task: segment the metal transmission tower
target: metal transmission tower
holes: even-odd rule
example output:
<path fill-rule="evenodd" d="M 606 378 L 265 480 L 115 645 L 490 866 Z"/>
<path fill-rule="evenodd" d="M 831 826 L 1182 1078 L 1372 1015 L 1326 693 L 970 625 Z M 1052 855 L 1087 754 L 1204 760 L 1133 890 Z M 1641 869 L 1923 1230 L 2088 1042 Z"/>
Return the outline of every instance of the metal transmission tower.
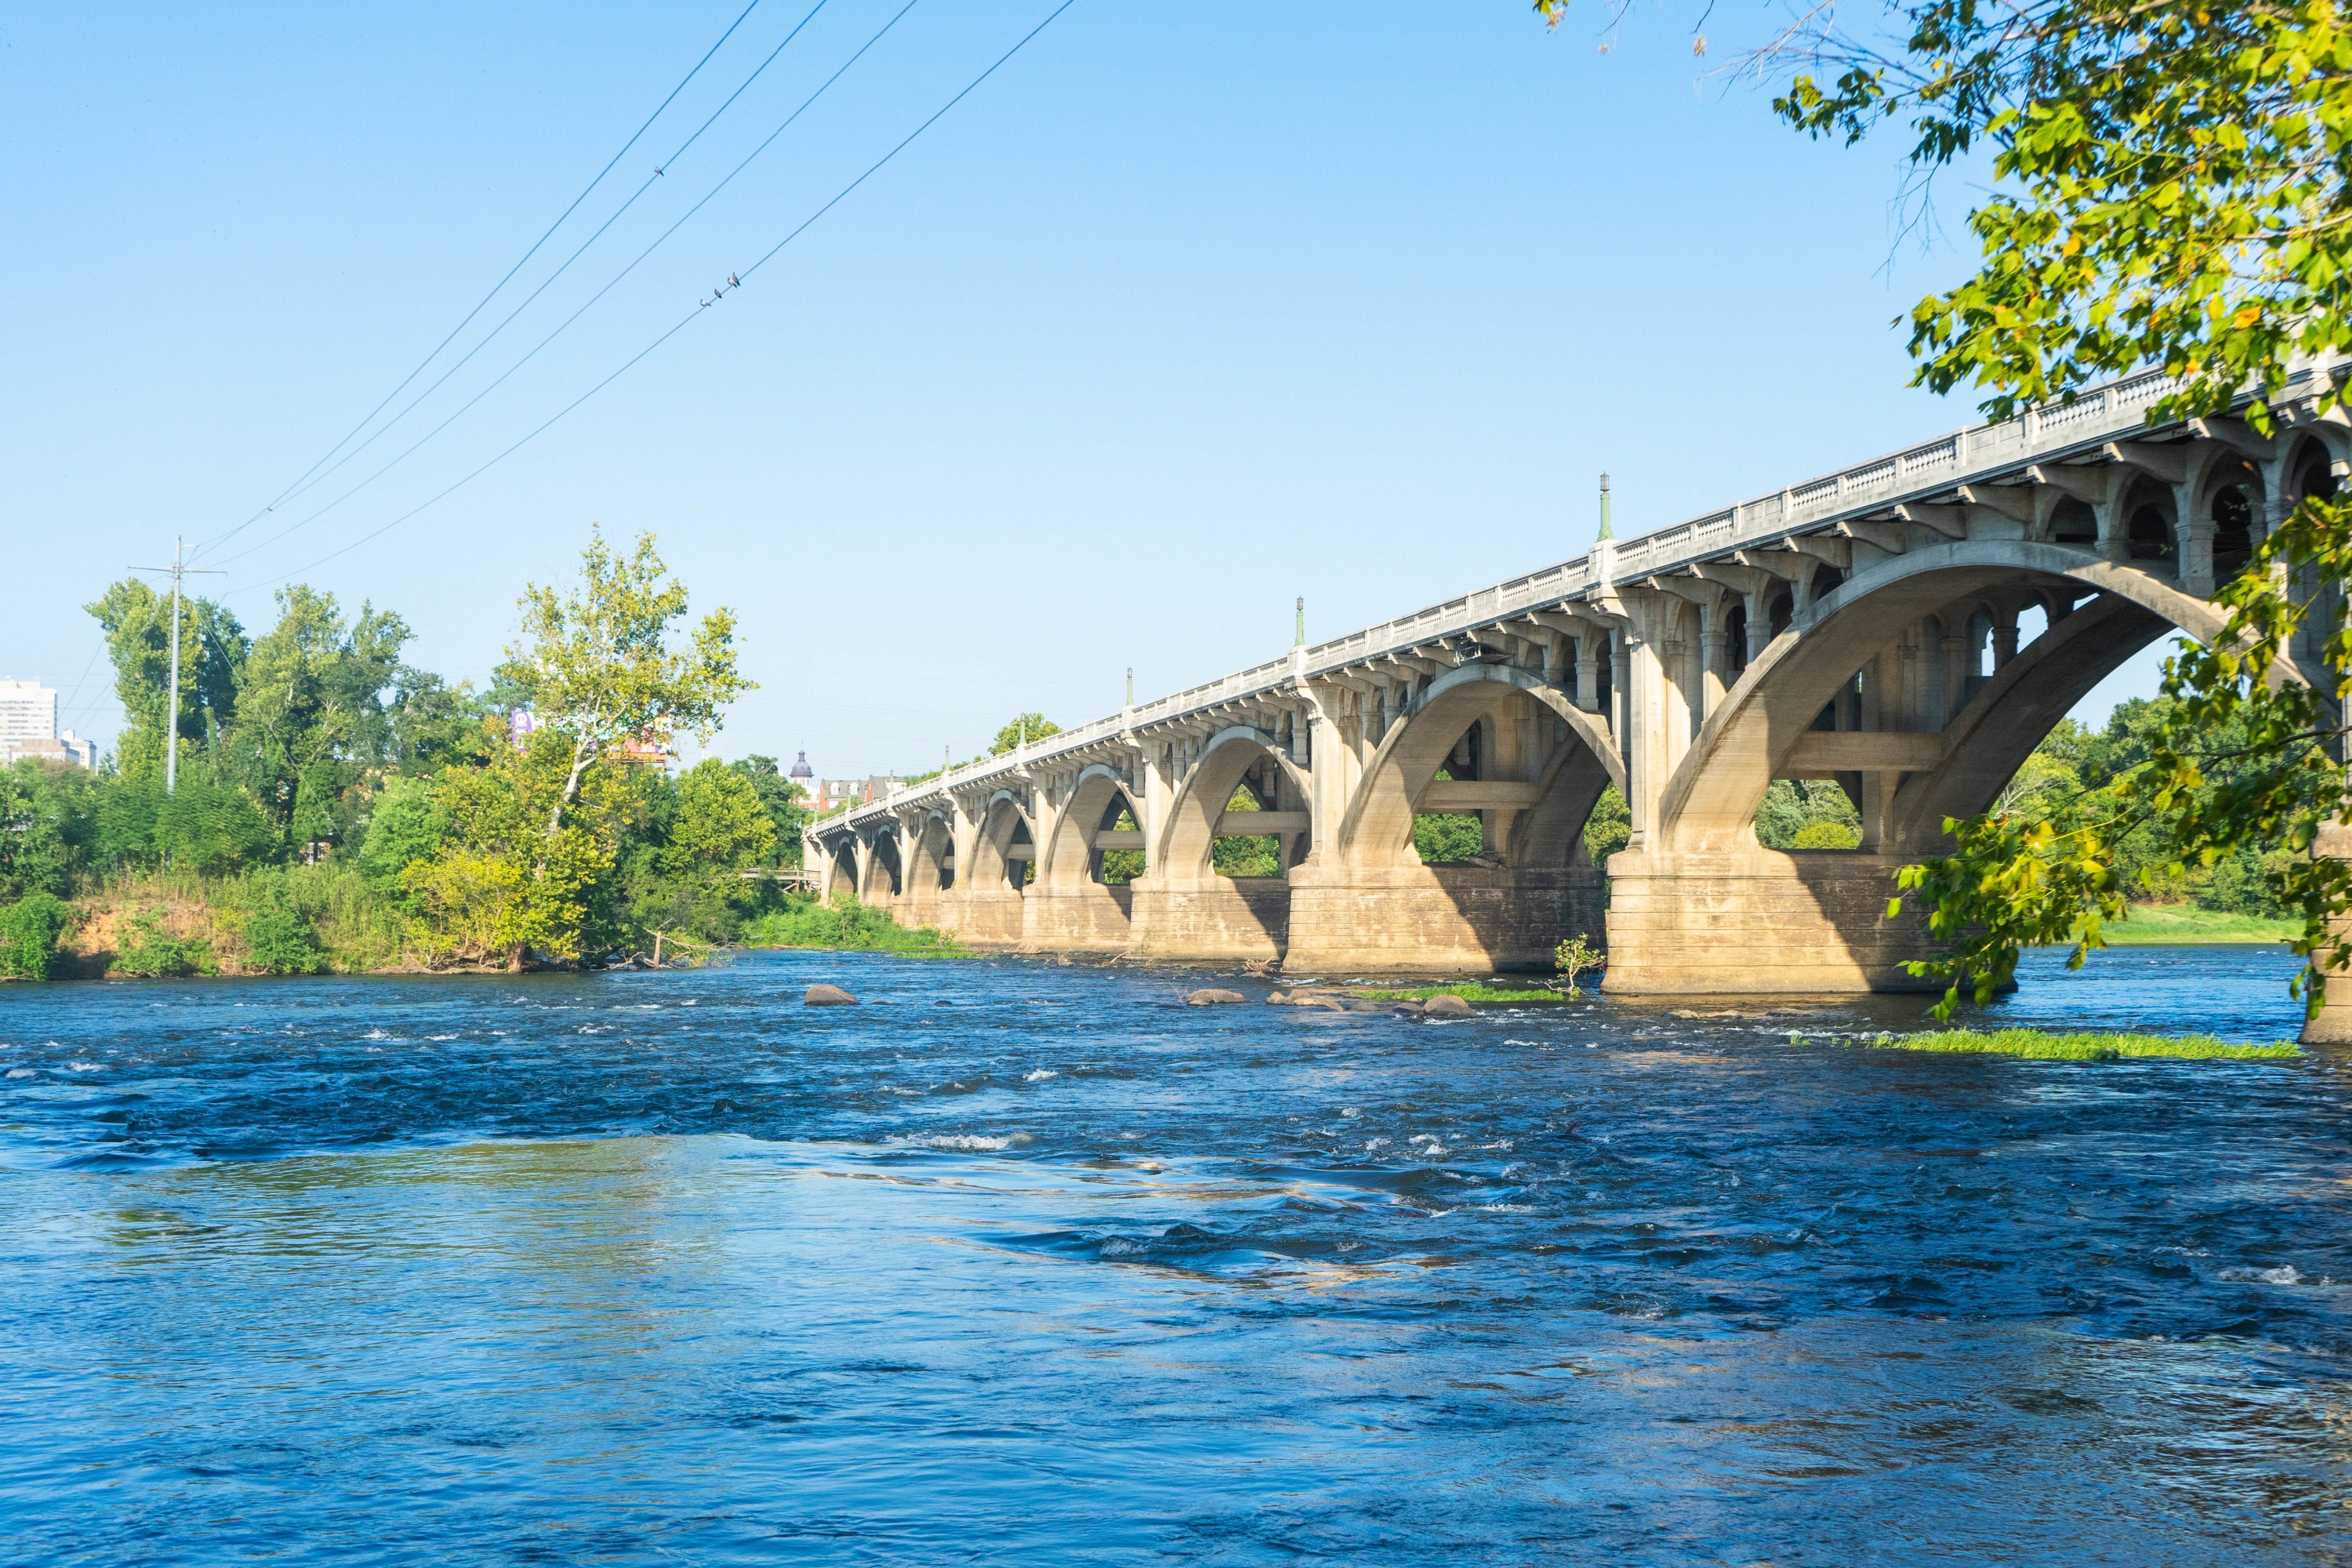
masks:
<path fill-rule="evenodd" d="M 166 748 L 166 795 L 175 794 L 177 728 L 179 719 L 181 587 L 182 576 L 194 574 L 226 574 L 225 569 L 202 569 L 184 566 L 183 540 L 175 534 L 173 558 L 170 566 L 131 567 L 133 571 L 168 574 L 172 580 L 173 606 L 169 707 L 165 735 Z"/>

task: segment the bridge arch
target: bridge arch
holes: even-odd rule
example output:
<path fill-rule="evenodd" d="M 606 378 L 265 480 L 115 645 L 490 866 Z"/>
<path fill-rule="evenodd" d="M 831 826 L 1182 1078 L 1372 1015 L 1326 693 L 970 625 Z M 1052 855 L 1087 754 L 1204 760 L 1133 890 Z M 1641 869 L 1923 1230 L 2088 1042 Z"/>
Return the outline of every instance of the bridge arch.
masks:
<path fill-rule="evenodd" d="M 1124 949 L 1132 938 L 1135 891 L 1131 879 L 1106 880 L 1103 859 L 1108 847 L 1143 848 L 1144 807 L 1123 775 L 1107 764 L 1091 763 L 1077 773 L 1045 830 L 1035 881 L 1027 890 L 1031 903 L 1024 929 L 1028 936 L 1042 945 L 1085 950 Z M 1121 829 L 1116 825 L 1131 817 L 1134 826 Z"/>
<path fill-rule="evenodd" d="M 1476 664 L 1458 667 L 1433 681 L 1406 720 L 1393 729 L 1368 763 L 1336 837 L 1337 855 L 1349 864 L 1382 867 L 1420 865 L 1414 847 L 1414 816 L 1448 808 L 1441 784 L 1461 783 L 1479 787 L 1451 793 L 1459 806 L 1482 813 L 1491 850 L 1504 865 L 1565 866 L 1580 852 L 1580 834 L 1594 804 L 1610 783 L 1624 785 L 1623 763 L 1597 717 L 1577 708 L 1533 673 L 1512 666 Z M 1479 737 L 1475 778 L 1438 781 L 1434 775 L 1461 755 L 1465 736 Z"/>
<path fill-rule="evenodd" d="M 1024 939 L 1025 897 L 1037 835 L 1024 796 L 1009 790 L 999 790 L 969 806 L 971 816 L 967 866 L 961 847 L 956 872 L 958 934 L 982 942 L 1013 944 Z"/>
<path fill-rule="evenodd" d="M 902 839 L 906 847 L 902 880 L 902 897 L 911 919 L 926 922 L 939 920 L 943 896 L 954 887 L 954 839 L 952 826 L 944 810 L 929 810 L 902 825 Z"/>
<path fill-rule="evenodd" d="M 2074 548 L 2027 541 L 1974 539 L 1911 551 L 1857 574 L 1804 612 L 1756 658 L 1706 722 L 1665 784 L 1648 844 L 1664 853 L 1754 852 L 1753 816 L 1773 778 L 1837 776 L 1864 799 L 1864 847 L 1893 854 L 1925 852 L 1945 816 L 1983 811 L 2023 759 L 2074 702 L 2135 653 L 2172 629 L 2208 641 L 2221 629 L 2221 612 L 2172 584 L 2164 562 L 2116 563 Z M 1970 622 L 1979 615 L 2013 626 L 2013 606 L 2038 596 L 2047 607 L 2050 627 L 1987 676 L 1967 666 Z M 1876 699 L 1874 721 L 1840 742 L 1817 739 L 1839 696 L 1860 679 Z M 1963 653 L 1963 668 L 1943 666 L 1954 649 Z"/>
<path fill-rule="evenodd" d="M 898 833 L 894 826 L 874 832 L 866 841 L 866 853 L 861 857 L 864 863 L 864 873 L 858 888 L 859 902 L 870 904 L 882 904 L 898 898 L 904 886 Z"/>
<path fill-rule="evenodd" d="M 828 902 L 845 896 L 856 899 L 861 890 L 859 841 L 853 834 L 843 834 L 829 845 L 824 863 L 825 872 L 823 894 Z"/>
<path fill-rule="evenodd" d="M 1229 725 L 1204 738 L 1173 789 L 1163 820 L 1150 825 L 1147 871 L 1133 886 L 1143 950 L 1164 956 L 1276 959 L 1286 952 L 1290 912 L 1290 876 L 1313 840 L 1311 781 L 1283 751 L 1274 735 L 1253 725 Z M 1277 844 L 1272 875 L 1223 875 L 1216 866 L 1216 840 L 1239 836 L 1271 836 Z M 1244 793 L 1256 812 L 1229 811 L 1229 802 Z"/>
<path fill-rule="evenodd" d="M 1505 663 L 1460 665 L 1433 679 L 1374 751 L 1316 862 L 1292 870 L 1291 951 L 1286 972 L 1410 969 L 1443 973 L 1549 968 L 1554 947 L 1568 935 L 1603 936 L 1604 879 L 1582 850 L 1581 831 L 1603 788 L 1625 781 L 1622 763 L 1599 717 L 1576 707 L 1532 670 Z M 1414 817 L 1427 811 L 1478 813 L 1485 848 L 1467 863 L 1423 864 L 1414 846 Z M 1366 942 L 1367 930 L 1410 932 L 1407 942 Z"/>
<path fill-rule="evenodd" d="M 1173 792 L 1166 821 L 1160 825 L 1149 853 L 1150 866 L 1181 881 L 1213 877 L 1214 840 L 1244 825 L 1232 818 L 1272 813 L 1290 825 L 1267 828 L 1284 840 L 1283 870 L 1303 854 L 1311 826 L 1311 782 L 1280 748 L 1273 735 L 1252 725 L 1227 726 L 1209 737 Z M 1261 807 L 1258 814 L 1228 811 L 1228 803 L 1244 788 Z"/>

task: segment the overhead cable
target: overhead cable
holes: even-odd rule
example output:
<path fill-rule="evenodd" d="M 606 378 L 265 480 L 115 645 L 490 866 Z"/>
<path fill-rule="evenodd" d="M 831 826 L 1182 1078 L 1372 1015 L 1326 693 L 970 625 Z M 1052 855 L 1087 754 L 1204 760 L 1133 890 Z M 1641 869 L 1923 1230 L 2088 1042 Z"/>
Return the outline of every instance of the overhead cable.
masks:
<path fill-rule="evenodd" d="M 717 297 L 704 300 L 597 384 L 516 441 L 447 487 L 362 536 L 297 569 L 239 592 L 250 592 L 289 581 L 382 536 L 467 485 L 539 437 L 643 361 L 697 319 Z M 739 275 L 743 279 L 764 265 L 892 160 L 1022 50 L 1076 1 L 1064 1 L 917 128 Z"/>
<path fill-rule="evenodd" d="M 648 192 L 761 76 L 829 2 L 819 1 L 729 97 L 580 245 L 502 320 L 404 406 L 328 467 L 282 494 L 271 505 L 276 508 L 316 487 L 392 430 L 477 356 L 555 282 Z"/>
<path fill-rule="evenodd" d="M 908 14 L 920 0 L 909 0 L 711 189 L 650 243 L 607 282 L 499 375 L 399 454 L 334 499 L 275 534 L 225 559 L 233 562 L 268 547 L 335 509 L 406 459 L 520 370 L 636 269 L 752 163 Z"/>
<path fill-rule="evenodd" d="M 197 552 L 227 539 L 269 513 L 357 435 L 444 351 L 534 256 L 627 153 L 757 7 L 761 0 L 751 1 L 640 126 L 526 252 L 444 339 L 350 431 L 267 505 L 242 522 L 194 548 Z"/>

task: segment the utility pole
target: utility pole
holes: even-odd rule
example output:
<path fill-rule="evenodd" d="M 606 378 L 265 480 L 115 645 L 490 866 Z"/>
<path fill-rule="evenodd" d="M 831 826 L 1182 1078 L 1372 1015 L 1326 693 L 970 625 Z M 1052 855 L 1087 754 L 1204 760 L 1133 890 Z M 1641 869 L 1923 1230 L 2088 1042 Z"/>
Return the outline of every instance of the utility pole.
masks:
<path fill-rule="evenodd" d="M 175 793 L 177 730 L 179 711 L 182 576 L 192 574 L 226 574 L 224 569 L 200 569 L 185 566 L 182 538 L 175 535 L 173 561 L 169 566 L 131 568 L 139 572 L 168 573 L 172 580 L 172 616 L 169 706 L 165 729 L 167 796 Z"/>

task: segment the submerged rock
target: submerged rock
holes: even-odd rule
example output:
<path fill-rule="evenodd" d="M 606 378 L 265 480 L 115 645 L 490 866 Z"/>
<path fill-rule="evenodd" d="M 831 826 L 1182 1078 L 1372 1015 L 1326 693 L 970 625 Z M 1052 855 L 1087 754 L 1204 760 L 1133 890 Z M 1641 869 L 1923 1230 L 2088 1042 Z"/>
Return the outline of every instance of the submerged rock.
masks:
<path fill-rule="evenodd" d="M 1431 1017 L 1468 1017 L 1474 1016 L 1472 1006 L 1459 996 L 1442 994 L 1428 999 L 1422 1008 L 1422 1016 Z"/>
<path fill-rule="evenodd" d="M 1189 993 L 1184 999 L 1187 1005 L 1198 1006 L 1206 1005 L 1245 1003 L 1247 999 L 1240 994 L 1228 990 L 1213 988 L 1204 988 Z"/>
<path fill-rule="evenodd" d="M 845 990 L 830 984 L 820 984 L 808 986 L 803 998 L 803 1005 L 823 1006 L 858 1005 L 859 999 Z"/>

